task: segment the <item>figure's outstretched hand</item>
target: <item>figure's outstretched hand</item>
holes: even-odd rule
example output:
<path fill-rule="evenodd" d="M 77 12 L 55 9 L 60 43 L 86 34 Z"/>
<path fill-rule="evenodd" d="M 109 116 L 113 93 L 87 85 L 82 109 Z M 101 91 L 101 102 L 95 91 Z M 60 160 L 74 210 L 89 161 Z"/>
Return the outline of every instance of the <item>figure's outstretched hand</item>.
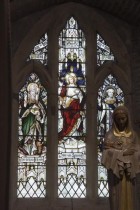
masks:
<path fill-rule="evenodd" d="M 125 149 L 123 152 L 124 157 L 125 156 L 128 155 L 133 155 L 135 151 L 135 149 L 129 148 L 130 149 Z"/>

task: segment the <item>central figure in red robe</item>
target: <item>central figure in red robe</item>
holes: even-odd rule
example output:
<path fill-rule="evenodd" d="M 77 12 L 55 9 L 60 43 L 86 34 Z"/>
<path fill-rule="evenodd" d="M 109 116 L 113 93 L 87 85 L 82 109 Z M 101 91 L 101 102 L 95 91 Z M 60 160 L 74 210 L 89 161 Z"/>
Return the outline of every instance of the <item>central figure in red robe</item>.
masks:
<path fill-rule="evenodd" d="M 82 108 L 83 110 L 82 100 L 83 102 L 83 94 L 81 88 L 76 85 L 77 79 L 76 75 L 75 74 L 71 72 L 72 73 L 68 73 L 65 78 L 67 85 L 63 86 L 62 87 L 60 91 L 59 102 L 61 112 L 61 116 L 63 120 L 62 124 L 62 128 L 60 132 L 58 133 L 59 141 L 62 141 L 64 137 L 69 136 L 75 136 L 73 137 L 79 136 L 83 129 L 82 122 L 82 118 L 84 114 Z"/>

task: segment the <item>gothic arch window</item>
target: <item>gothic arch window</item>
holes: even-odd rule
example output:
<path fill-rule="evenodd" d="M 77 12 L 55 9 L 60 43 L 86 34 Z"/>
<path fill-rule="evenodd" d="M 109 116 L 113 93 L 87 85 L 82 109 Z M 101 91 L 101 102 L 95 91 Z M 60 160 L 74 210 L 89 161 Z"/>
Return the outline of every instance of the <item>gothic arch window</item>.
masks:
<path fill-rule="evenodd" d="M 86 90 L 86 75 L 85 54 L 86 42 L 85 37 L 83 31 L 79 27 L 77 22 L 72 16 L 67 22 L 65 27 L 61 32 L 59 38 L 59 51 L 58 90 L 58 198 L 82 198 L 86 197 L 86 106 L 85 102 Z"/>
<path fill-rule="evenodd" d="M 11 209 L 33 209 L 38 210 L 40 206 L 44 209 L 73 209 L 73 205 L 78 209 L 85 209 L 86 206 L 97 209 L 102 209 L 107 206 L 108 189 L 106 171 L 101 165 L 100 161 L 102 149 L 102 144 L 105 133 L 111 125 L 110 114 L 116 106 L 124 102 L 124 95 L 122 90 L 118 84 L 125 89 L 129 76 L 121 68 L 121 62 L 124 56 L 120 56 L 123 49 L 117 52 L 115 32 L 101 27 L 100 20 L 104 22 L 104 18 L 97 18 L 101 15 L 90 8 L 78 5 L 76 10 L 74 3 L 70 3 L 69 8 L 62 4 L 54 10 L 48 9 L 48 13 L 42 13 L 42 15 L 22 42 L 15 55 L 14 60 L 12 76 L 14 89 L 12 127 L 12 140 L 14 143 L 12 147 L 12 160 L 14 163 L 11 169 Z M 109 92 L 109 88 L 114 92 L 115 96 L 111 102 L 106 101 L 107 92 Z M 15 145 L 18 141 L 18 162 L 15 156 L 17 149 Z M 32 73 L 32 63 L 34 67 L 35 73 Z M 104 81 L 101 87 L 99 84 L 100 80 Z M 17 98 L 17 92 L 19 95 L 19 104 Z M 100 208 L 97 201 L 101 201 Z M 16 126 L 19 131 L 14 131 Z M 33 98 L 35 93 L 37 98 Z M 13 176 L 16 172 L 18 176 Z M 97 152 L 97 143 L 98 145 L 98 155 Z M 61 7 L 64 9 L 61 13 Z M 18 117 L 15 117 L 19 111 Z M 118 80 L 114 77 L 117 75 Z M 118 63 L 114 63 L 117 59 Z M 104 75 L 108 75 L 105 79 Z M 16 125 L 18 118 L 18 125 Z"/>
<path fill-rule="evenodd" d="M 99 197 L 107 197 L 109 196 L 107 178 L 107 173 L 106 169 L 101 165 L 102 145 L 103 146 L 104 137 L 107 131 L 111 128 L 112 122 L 112 115 L 113 111 L 116 107 L 124 104 L 124 94 L 122 90 L 119 86 L 115 77 L 111 74 L 105 78 L 103 85 L 99 88 L 98 93 L 98 97 L 97 99 L 98 101 L 97 125 L 97 129 L 98 149 L 98 193 Z"/>
<path fill-rule="evenodd" d="M 19 116 L 18 123 L 19 121 L 18 128 L 18 165 L 17 198 L 33 198 L 37 197 L 41 198 L 46 196 L 46 168 L 47 136 L 47 93 L 46 89 L 42 86 L 40 81 L 38 77 L 35 73 L 31 73 L 27 79 L 24 85 L 21 89 L 19 93 Z"/>
<path fill-rule="evenodd" d="M 86 105 L 85 101 L 86 95 L 86 40 L 83 32 L 79 27 L 77 22 L 72 16 L 67 22 L 64 28 L 60 33 L 59 38 L 59 56 L 58 79 L 58 198 L 82 198 L 86 197 L 86 185 L 87 183 L 86 176 Z M 40 142 L 41 142 L 45 152 L 46 148 L 45 134 L 40 134 L 45 137 L 38 143 L 35 136 L 29 134 L 29 139 L 31 136 L 31 142 L 25 139 L 24 129 L 28 126 L 23 126 L 24 118 L 21 114 L 24 111 L 21 111 L 23 107 L 27 113 L 29 108 L 26 109 L 30 89 L 29 86 L 38 86 L 43 87 L 36 82 L 40 83 L 39 79 L 36 74 L 32 73 L 29 77 L 24 87 L 20 90 L 19 97 L 19 147 L 18 170 L 18 184 L 17 197 L 46 197 L 46 156 L 44 156 L 44 162 L 39 163 L 37 159 L 37 152 L 38 148 L 41 148 Z M 106 170 L 102 167 L 100 162 L 102 142 L 105 134 L 111 126 L 110 117 L 108 114 L 112 112 L 115 107 L 123 103 L 124 99 L 122 90 L 120 89 L 114 76 L 110 74 L 104 81 L 104 84 L 99 88 L 98 95 L 98 115 L 97 113 L 98 134 L 98 197 L 108 197 L 108 187 Z M 36 60 L 40 62 L 45 66 L 47 66 L 48 56 L 48 36 L 46 32 L 39 40 L 32 50 L 32 51 L 27 60 Z M 109 47 L 99 33 L 97 33 L 97 66 L 101 66 L 108 60 L 114 60 L 115 58 Z M 114 90 L 116 102 L 110 105 L 105 101 L 105 92 L 107 93 L 110 89 Z M 40 89 L 37 97 L 44 97 L 45 95 L 44 107 L 47 105 L 47 93 L 44 88 L 41 96 Z M 40 173 L 44 176 L 39 181 L 39 177 L 35 177 L 35 173 Z M 32 154 L 27 154 L 26 147 L 31 150 L 36 149 Z M 41 163 L 44 164 L 43 174 L 40 169 L 37 169 Z M 44 132 L 47 132 L 46 125 L 47 127 L 47 117 L 44 126 Z M 69 80 L 74 80 L 72 85 Z M 72 96 L 72 92 L 74 93 L 74 97 Z M 66 95 L 70 92 L 70 96 Z M 66 101 L 68 97 L 69 101 Z M 32 162 L 34 157 L 34 163 Z"/>

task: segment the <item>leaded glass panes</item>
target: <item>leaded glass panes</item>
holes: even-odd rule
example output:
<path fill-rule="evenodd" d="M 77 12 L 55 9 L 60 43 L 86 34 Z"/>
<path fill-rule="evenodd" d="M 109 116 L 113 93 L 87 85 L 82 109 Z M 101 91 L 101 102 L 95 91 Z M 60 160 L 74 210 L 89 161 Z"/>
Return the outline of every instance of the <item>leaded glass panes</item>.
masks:
<path fill-rule="evenodd" d="M 46 154 L 47 146 L 46 148 L 47 140 L 47 93 L 45 89 L 41 84 L 39 79 L 35 73 L 31 73 L 25 84 L 22 88 L 19 93 L 19 116 L 18 137 L 19 135 L 18 142 L 18 170 L 17 193 L 17 197 L 24 198 L 45 197 L 46 193 Z"/>
<path fill-rule="evenodd" d="M 45 35 L 42 37 L 41 38 L 38 42 L 34 47 L 32 50 L 32 51 L 27 60 L 27 61 L 32 60 L 37 60 L 41 62 L 42 64 L 46 66 L 47 65 L 48 53 L 48 37 L 46 32 Z"/>
<path fill-rule="evenodd" d="M 97 35 L 97 65 L 100 66 L 106 61 L 110 60 L 114 60 L 114 56 L 109 47 L 104 40 L 98 33 Z"/>
<path fill-rule="evenodd" d="M 59 61 L 58 94 L 58 198 L 84 198 L 86 195 L 86 145 L 85 141 L 86 135 L 86 111 L 85 98 L 86 94 L 85 61 L 85 39 L 84 35 L 82 31 L 78 26 L 77 22 L 72 16 L 67 22 L 65 28 L 61 32 L 59 38 Z"/>
<path fill-rule="evenodd" d="M 106 169 L 101 165 L 102 145 L 103 146 L 104 137 L 107 131 L 111 128 L 112 122 L 112 115 L 113 111 L 117 106 L 125 104 L 124 103 L 124 96 L 123 92 L 119 86 L 118 86 L 116 78 L 112 75 L 110 74 L 104 81 L 103 85 L 99 88 L 98 95 L 98 107 L 97 122 L 98 128 L 97 126 L 98 137 L 97 135 L 98 141 L 98 195 L 101 197 L 108 197 L 109 195 L 108 190 L 107 177 L 107 173 Z"/>

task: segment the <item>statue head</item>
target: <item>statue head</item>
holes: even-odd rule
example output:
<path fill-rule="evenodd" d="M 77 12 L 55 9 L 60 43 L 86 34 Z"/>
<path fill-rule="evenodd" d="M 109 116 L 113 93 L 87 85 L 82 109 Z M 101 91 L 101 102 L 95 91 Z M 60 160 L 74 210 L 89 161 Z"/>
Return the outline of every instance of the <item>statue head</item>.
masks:
<path fill-rule="evenodd" d="M 113 115 L 113 123 L 112 127 L 116 133 L 120 132 L 124 132 L 128 134 L 131 134 L 132 129 L 131 126 L 129 111 L 128 111 L 127 107 L 123 106 L 119 106 L 114 110 Z"/>

